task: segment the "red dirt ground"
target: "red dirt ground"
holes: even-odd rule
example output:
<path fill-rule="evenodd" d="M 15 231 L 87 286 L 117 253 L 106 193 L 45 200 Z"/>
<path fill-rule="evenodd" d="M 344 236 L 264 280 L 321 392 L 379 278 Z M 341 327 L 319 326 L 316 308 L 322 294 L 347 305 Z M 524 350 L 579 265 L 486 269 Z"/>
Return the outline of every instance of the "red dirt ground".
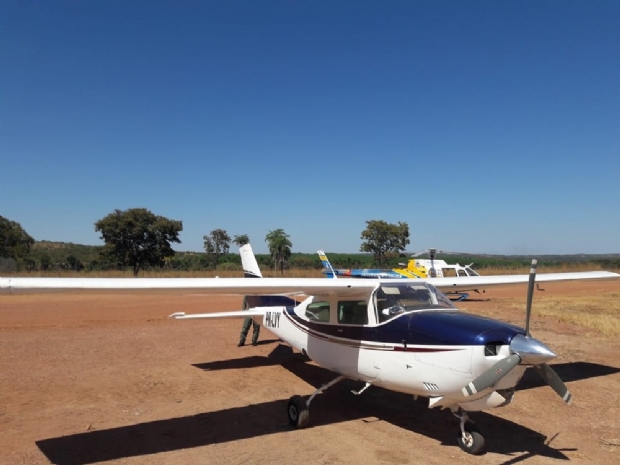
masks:
<path fill-rule="evenodd" d="M 574 404 L 566 406 L 549 387 L 541 385 L 534 373 L 526 373 L 512 405 L 470 415 L 486 436 L 488 453 L 478 457 L 467 455 L 457 447 L 458 421 L 448 412 L 428 409 L 424 400 L 372 387 L 358 398 L 349 392 L 362 384 L 345 380 L 312 401 L 310 427 L 301 431 L 289 428 L 285 411 L 288 398 L 295 394 L 306 395 L 335 376 L 291 353 L 264 329 L 259 347 L 237 348 L 240 320 L 178 321 L 166 319 L 174 311 L 198 312 L 240 309 L 240 298 L 187 295 L 152 295 L 136 293 L 119 295 L 68 294 L 0 296 L 0 464 L 173 464 L 443 464 L 455 462 L 462 464 L 548 464 L 569 460 L 576 464 L 620 464 L 620 338 L 605 336 L 576 326 L 534 316 L 532 332 L 560 355 L 552 364 L 574 394 Z M 488 289 L 483 300 L 458 303 L 459 308 L 522 324 L 524 316 L 512 307 L 525 302 L 525 286 Z M 582 295 L 589 292 L 609 294 L 610 302 L 619 296 L 620 280 L 545 284 L 545 294 Z"/>

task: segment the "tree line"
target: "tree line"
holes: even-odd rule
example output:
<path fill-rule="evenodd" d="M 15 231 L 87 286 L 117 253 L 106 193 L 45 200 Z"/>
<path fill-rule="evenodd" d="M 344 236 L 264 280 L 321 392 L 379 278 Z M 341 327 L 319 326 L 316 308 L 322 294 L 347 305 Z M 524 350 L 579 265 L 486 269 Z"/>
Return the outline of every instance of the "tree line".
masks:
<path fill-rule="evenodd" d="M 204 254 L 192 259 L 193 254 L 175 252 L 172 243 L 180 243 L 179 235 L 183 228 L 182 221 L 170 219 L 153 213 L 145 208 L 131 208 L 124 211 L 117 209 L 94 223 L 95 231 L 99 233 L 104 243 L 86 263 L 75 254 L 70 254 L 60 260 L 51 258 L 49 253 L 34 253 L 35 240 L 16 222 L 0 216 L 0 270 L 4 271 L 65 269 L 74 271 L 115 269 L 120 270 L 130 268 L 136 277 L 142 269 L 217 269 L 227 264 L 236 265 L 238 254 L 230 254 L 231 243 L 240 246 L 251 242 L 247 234 L 234 235 L 232 239 L 225 229 L 218 228 L 203 236 Z M 362 243 L 359 251 L 372 254 L 372 263 L 362 260 L 349 258 L 340 262 L 338 256 L 334 263 L 338 266 L 386 266 L 402 255 L 410 241 L 408 223 L 390 224 L 381 220 L 369 220 L 361 235 Z M 271 267 L 282 274 L 286 268 L 313 268 L 319 260 L 312 260 L 303 254 L 293 254 L 291 238 L 281 227 L 268 232 L 264 239 L 267 243 L 269 251 L 268 260 L 259 260 L 259 265 Z"/>
<path fill-rule="evenodd" d="M 156 215 L 144 208 L 134 208 L 123 211 L 116 210 L 93 224 L 104 243 L 101 247 L 66 243 L 37 242 L 16 222 L 0 216 L 0 272 L 68 270 L 72 271 L 131 270 L 137 276 L 141 270 L 203 271 L 208 270 L 241 270 L 241 263 L 238 251 L 230 252 L 231 245 L 241 246 L 250 242 L 248 234 L 231 235 L 224 229 L 218 228 L 203 236 L 204 252 L 174 252 L 171 243 L 180 243 L 178 236 L 182 229 L 182 222 Z M 380 220 L 368 220 L 361 236 L 360 254 L 328 253 L 332 266 L 339 268 L 369 268 L 374 267 L 395 268 L 407 263 L 408 258 L 403 252 L 410 242 L 408 224 L 404 222 L 393 224 Z M 292 239 L 282 228 L 268 231 L 264 239 L 268 245 L 269 255 L 256 254 L 260 268 L 270 268 L 281 273 L 288 269 L 312 270 L 323 268 L 315 253 L 292 253 Z M 483 274 L 485 268 L 520 268 L 529 266 L 531 256 L 496 256 L 445 254 L 440 257 L 449 263 L 474 264 Z M 620 269 L 620 254 L 606 255 L 538 256 L 540 265 L 559 267 L 566 263 L 585 262 L 597 264 L 606 269 Z"/>

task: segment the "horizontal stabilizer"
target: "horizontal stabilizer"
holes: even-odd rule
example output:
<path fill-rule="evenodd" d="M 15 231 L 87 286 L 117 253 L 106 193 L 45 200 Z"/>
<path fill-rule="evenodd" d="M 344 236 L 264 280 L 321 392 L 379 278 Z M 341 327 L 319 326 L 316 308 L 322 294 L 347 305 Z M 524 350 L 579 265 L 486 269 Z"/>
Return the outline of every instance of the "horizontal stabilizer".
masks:
<path fill-rule="evenodd" d="M 178 319 L 209 319 L 207 318 L 216 319 L 238 318 L 255 317 L 262 317 L 268 309 L 264 308 L 251 308 L 253 309 L 224 312 L 220 312 L 197 314 L 185 314 L 185 312 L 176 312 L 170 315 L 169 318 Z"/>

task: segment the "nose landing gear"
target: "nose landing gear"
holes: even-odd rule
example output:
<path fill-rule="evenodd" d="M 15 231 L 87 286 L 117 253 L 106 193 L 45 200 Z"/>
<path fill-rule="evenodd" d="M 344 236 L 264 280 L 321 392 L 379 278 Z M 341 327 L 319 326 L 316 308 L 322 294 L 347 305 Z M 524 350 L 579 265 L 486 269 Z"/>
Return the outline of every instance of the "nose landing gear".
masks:
<path fill-rule="evenodd" d="M 477 427 L 469 418 L 466 412 L 459 408 L 457 411 L 453 412 L 456 417 L 460 419 L 460 434 L 457 440 L 459 447 L 466 452 L 473 455 L 479 455 L 484 452 L 485 440 Z"/>

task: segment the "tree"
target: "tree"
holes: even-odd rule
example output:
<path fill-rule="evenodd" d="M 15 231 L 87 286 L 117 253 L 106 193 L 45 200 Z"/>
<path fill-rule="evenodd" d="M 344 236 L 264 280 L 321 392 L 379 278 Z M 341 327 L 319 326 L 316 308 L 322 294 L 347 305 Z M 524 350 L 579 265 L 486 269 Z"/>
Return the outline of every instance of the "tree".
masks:
<path fill-rule="evenodd" d="M 391 224 L 381 220 L 368 220 L 366 229 L 361 234 L 361 239 L 365 241 L 361 243 L 360 251 L 373 253 L 375 263 L 382 263 L 386 258 L 388 254 L 398 254 L 404 251 L 406 247 L 410 242 L 409 237 L 409 228 L 407 222 L 398 222 L 398 224 Z"/>
<path fill-rule="evenodd" d="M 52 263 L 51 259 L 48 254 L 43 254 L 40 258 L 40 269 L 44 271 L 50 269 Z"/>
<path fill-rule="evenodd" d="M 210 262 L 215 267 L 216 267 L 222 255 L 229 253 L 231 239 L 226 230 L 220 229 L 215 229 L 208 235 L 203 236 L 204 243 L 204 247 Z"/>
<path fill-rule="evenodd" d="M 285 233 L 283 229 L 274 229 L 276 230 L 269 231 L 265 239 L 268 244 L 269 249 L 274 266 L 274 271 L 279 268 L 282 275 L 283 273 L 284 267 L 291 255 L 291 250 L 292 244 L 289 239 L 289 235 Z"/>
<path fill-rule="evenodd" d="M 242 246 L 247 244 L 250 242 L 249 237 L 246 233 L 241 235 L 235 235 L 233 241 L 238 247 L 242 247 Z"/>
<path fill-rule="evenodd" d="M 95 231 L 101 232 L 101 238 L 105 243 L 101 253 L 102 258 L 116 261 L 120 266 L 132 266 L 134 276 L 137 276 L 140 269 L 145 266 L 163 266 L 166 257 L 172 257 L 175 253 L 171 246 L 171 242 L 181 243 L 177 235 L 183 230 L 182 222 L 156 215 L 144 208 L 135 208 L 122 211 L 117 209 L 95 223 Z"/>
<path fill-rule="evenodd" d="M 72 255 L 71 255 L 66 258 L 66 262 L 69 269 L 75 271 L 80 271 L 84 269 L 84 266 L 80 260 L 76 257 Z"/>
<path fill-rule="evenodd" d="M 11 258 L 17 260 L 27 255 L 35 241 L 22 227 L 18 222 L 12 221 L 0 215 L 0 257 L 7 258 Z"/>

